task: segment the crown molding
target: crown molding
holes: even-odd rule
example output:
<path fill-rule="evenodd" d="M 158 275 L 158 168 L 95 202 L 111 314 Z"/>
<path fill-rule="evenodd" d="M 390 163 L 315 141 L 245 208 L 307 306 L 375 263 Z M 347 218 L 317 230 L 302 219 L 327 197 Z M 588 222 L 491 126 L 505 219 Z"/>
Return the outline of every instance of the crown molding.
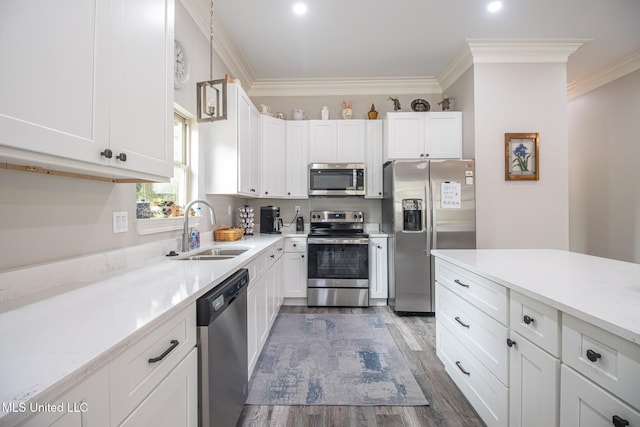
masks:
<path fill-rule="evenodd" d="M 442 94 L 437 78 L 425 76 L 423 77 L 362 78 L 293 79 L 289 80 L 280 79 L 258 80 L 254 82 L 248 92 L 249 96 L 311 96 L 334 95 L 388 95 L 417 94 Z"/>
<path fill-rule="evenodd" d="M 489 63 L 550 63 L 559 62 L 566 63 L 569 56 L 590 39 L 467 39 L 467 43 L 472 56 L 474 64 Z"/>
<path fill-rule="evenodd" d="M 469 46 L 465 46 L 445 67 L 440 73 L 437 78 L 441 87 L 443 92 L 445 91 L 463 75 L 473 64 L 473 57 L 469 48 Z"/>
<path fill-rule="evenodd" d="M 587 93 L 611 82 L 640 69 L 640 49 L 616 61 L 588 76 L 580 80 L 568 83 L 568 99 L 570 100 Z"/>
<path fill-rule="evenodd" d="M 255 80 L 255 74 L 248 64 L 243 54 L 237 49 L 232 37 L 226 27 L 223 21 L 219 18 L 215 12 L 215 2 L 214 0 L 213 31 L 213 46 L 214 50 L 229 70 L 231 75 L 239 79 L 246 88 Z M 210 17 L 209 2 L 205 2 L 196 0 L 180 0 L 180 1 L 205 37 L 208 43 L 210 35 L 209 31 L 210 27 Z"/>

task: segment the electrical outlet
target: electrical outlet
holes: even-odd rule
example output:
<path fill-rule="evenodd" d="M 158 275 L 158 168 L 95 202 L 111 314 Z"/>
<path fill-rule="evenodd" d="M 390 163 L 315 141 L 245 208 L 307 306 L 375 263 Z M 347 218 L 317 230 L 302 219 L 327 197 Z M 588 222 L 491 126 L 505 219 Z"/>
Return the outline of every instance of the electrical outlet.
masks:
<path fill-rule="evenodd" d="M 295 206 L 295 213 L 298 214 L 299 214 L 301 209 L 300 206 Z"/>
<path fill-rule="evenodd" d="M 128 231 L 128 212 L 113 212 L 113 233 L 123 233 Z"/>

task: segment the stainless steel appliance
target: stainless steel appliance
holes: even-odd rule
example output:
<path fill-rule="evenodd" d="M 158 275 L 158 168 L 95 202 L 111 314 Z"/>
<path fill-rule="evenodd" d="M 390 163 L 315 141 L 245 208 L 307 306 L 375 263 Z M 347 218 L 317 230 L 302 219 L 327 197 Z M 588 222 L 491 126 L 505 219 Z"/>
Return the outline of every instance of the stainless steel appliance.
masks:
<path fill-rule="evenodd" d="M 271 234 L 281 234 L 282 220 L 280 217 L 280 208 L 273 206 L 264 206 L 260 208 L 260 233 Z"/>
<path fill-rule="evenodd" d="M 199 425 L 203 427 L 236 425 L 248 395 L 247 304 L 247 286 L 249 279 L 248 269 L 240 269 L 218 286 L 197 300 L 199 391 Z"/>
<path fill-rule="evenodd" d="M 369 240 L 368 235 L 364 233 L 364 214 L 360 211 L 311 211 L 310 216 L 310 231 L 308 237 L 308 281 L 307 298 L 308 306 L 334 306 L 367 307 L 369 303 Z"/>
<path fill-rule="evenodd" d="M 336 163 L 332 164 L 322 163 L 313 163 L 309 165 L 309 196 L 365 196 L 365 165 L 358 163 Z"/>
<path fill-rule="evenodd" d="M 449 249 L 476 248 L 474 160 L 397 160 L 385 164 L 383 173 L 384 187 L 382 210 L 382 231 L 389 234 L 389 297 L 388 302 L 395 312 L 418 313 L 431 313 L 435 312 L 433 258 L 430 254 L 431 249 Z"/>

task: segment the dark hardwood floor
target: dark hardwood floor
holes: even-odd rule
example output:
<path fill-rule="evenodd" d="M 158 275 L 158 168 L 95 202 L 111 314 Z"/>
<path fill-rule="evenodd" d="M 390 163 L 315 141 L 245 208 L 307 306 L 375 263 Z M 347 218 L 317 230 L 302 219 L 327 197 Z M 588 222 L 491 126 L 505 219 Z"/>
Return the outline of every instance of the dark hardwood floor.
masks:
<path fill-rule="evenodd" d="M 425 407 L 396 406 L 265 406 L 245 405 L 237 426 L 303 427 L 312 426 L 350 427 L 355 426 L 372 427 L 377 426 L 392 427 L 461 426 L 485 426 L 477 414 L 446 373 L 443 365 L 437 357 L 435 351 L 435 318 L 419 316 L 397 316 L 388 307 L 354 308 L 316 308 L 283 306 L 279 312 L 296 313 L 318 313 L 327 312 L 350 313 L 375 313 L 381 316 L 408 364 L 430 405 Z"/>

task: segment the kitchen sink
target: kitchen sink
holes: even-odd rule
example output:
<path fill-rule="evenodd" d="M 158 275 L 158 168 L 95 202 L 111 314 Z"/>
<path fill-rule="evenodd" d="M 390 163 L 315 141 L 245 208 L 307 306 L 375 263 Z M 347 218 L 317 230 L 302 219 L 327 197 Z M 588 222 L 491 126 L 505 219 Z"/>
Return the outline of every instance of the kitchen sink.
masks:
<path fill-rule="evenodd" d="M 212 248 L 206 250 L 195 253 L 191 255 L 181 257 L 174 259 L 181 260 L 222 260 L 231 259 L 246 252 L 249 249 L 235 248 Z"/>

